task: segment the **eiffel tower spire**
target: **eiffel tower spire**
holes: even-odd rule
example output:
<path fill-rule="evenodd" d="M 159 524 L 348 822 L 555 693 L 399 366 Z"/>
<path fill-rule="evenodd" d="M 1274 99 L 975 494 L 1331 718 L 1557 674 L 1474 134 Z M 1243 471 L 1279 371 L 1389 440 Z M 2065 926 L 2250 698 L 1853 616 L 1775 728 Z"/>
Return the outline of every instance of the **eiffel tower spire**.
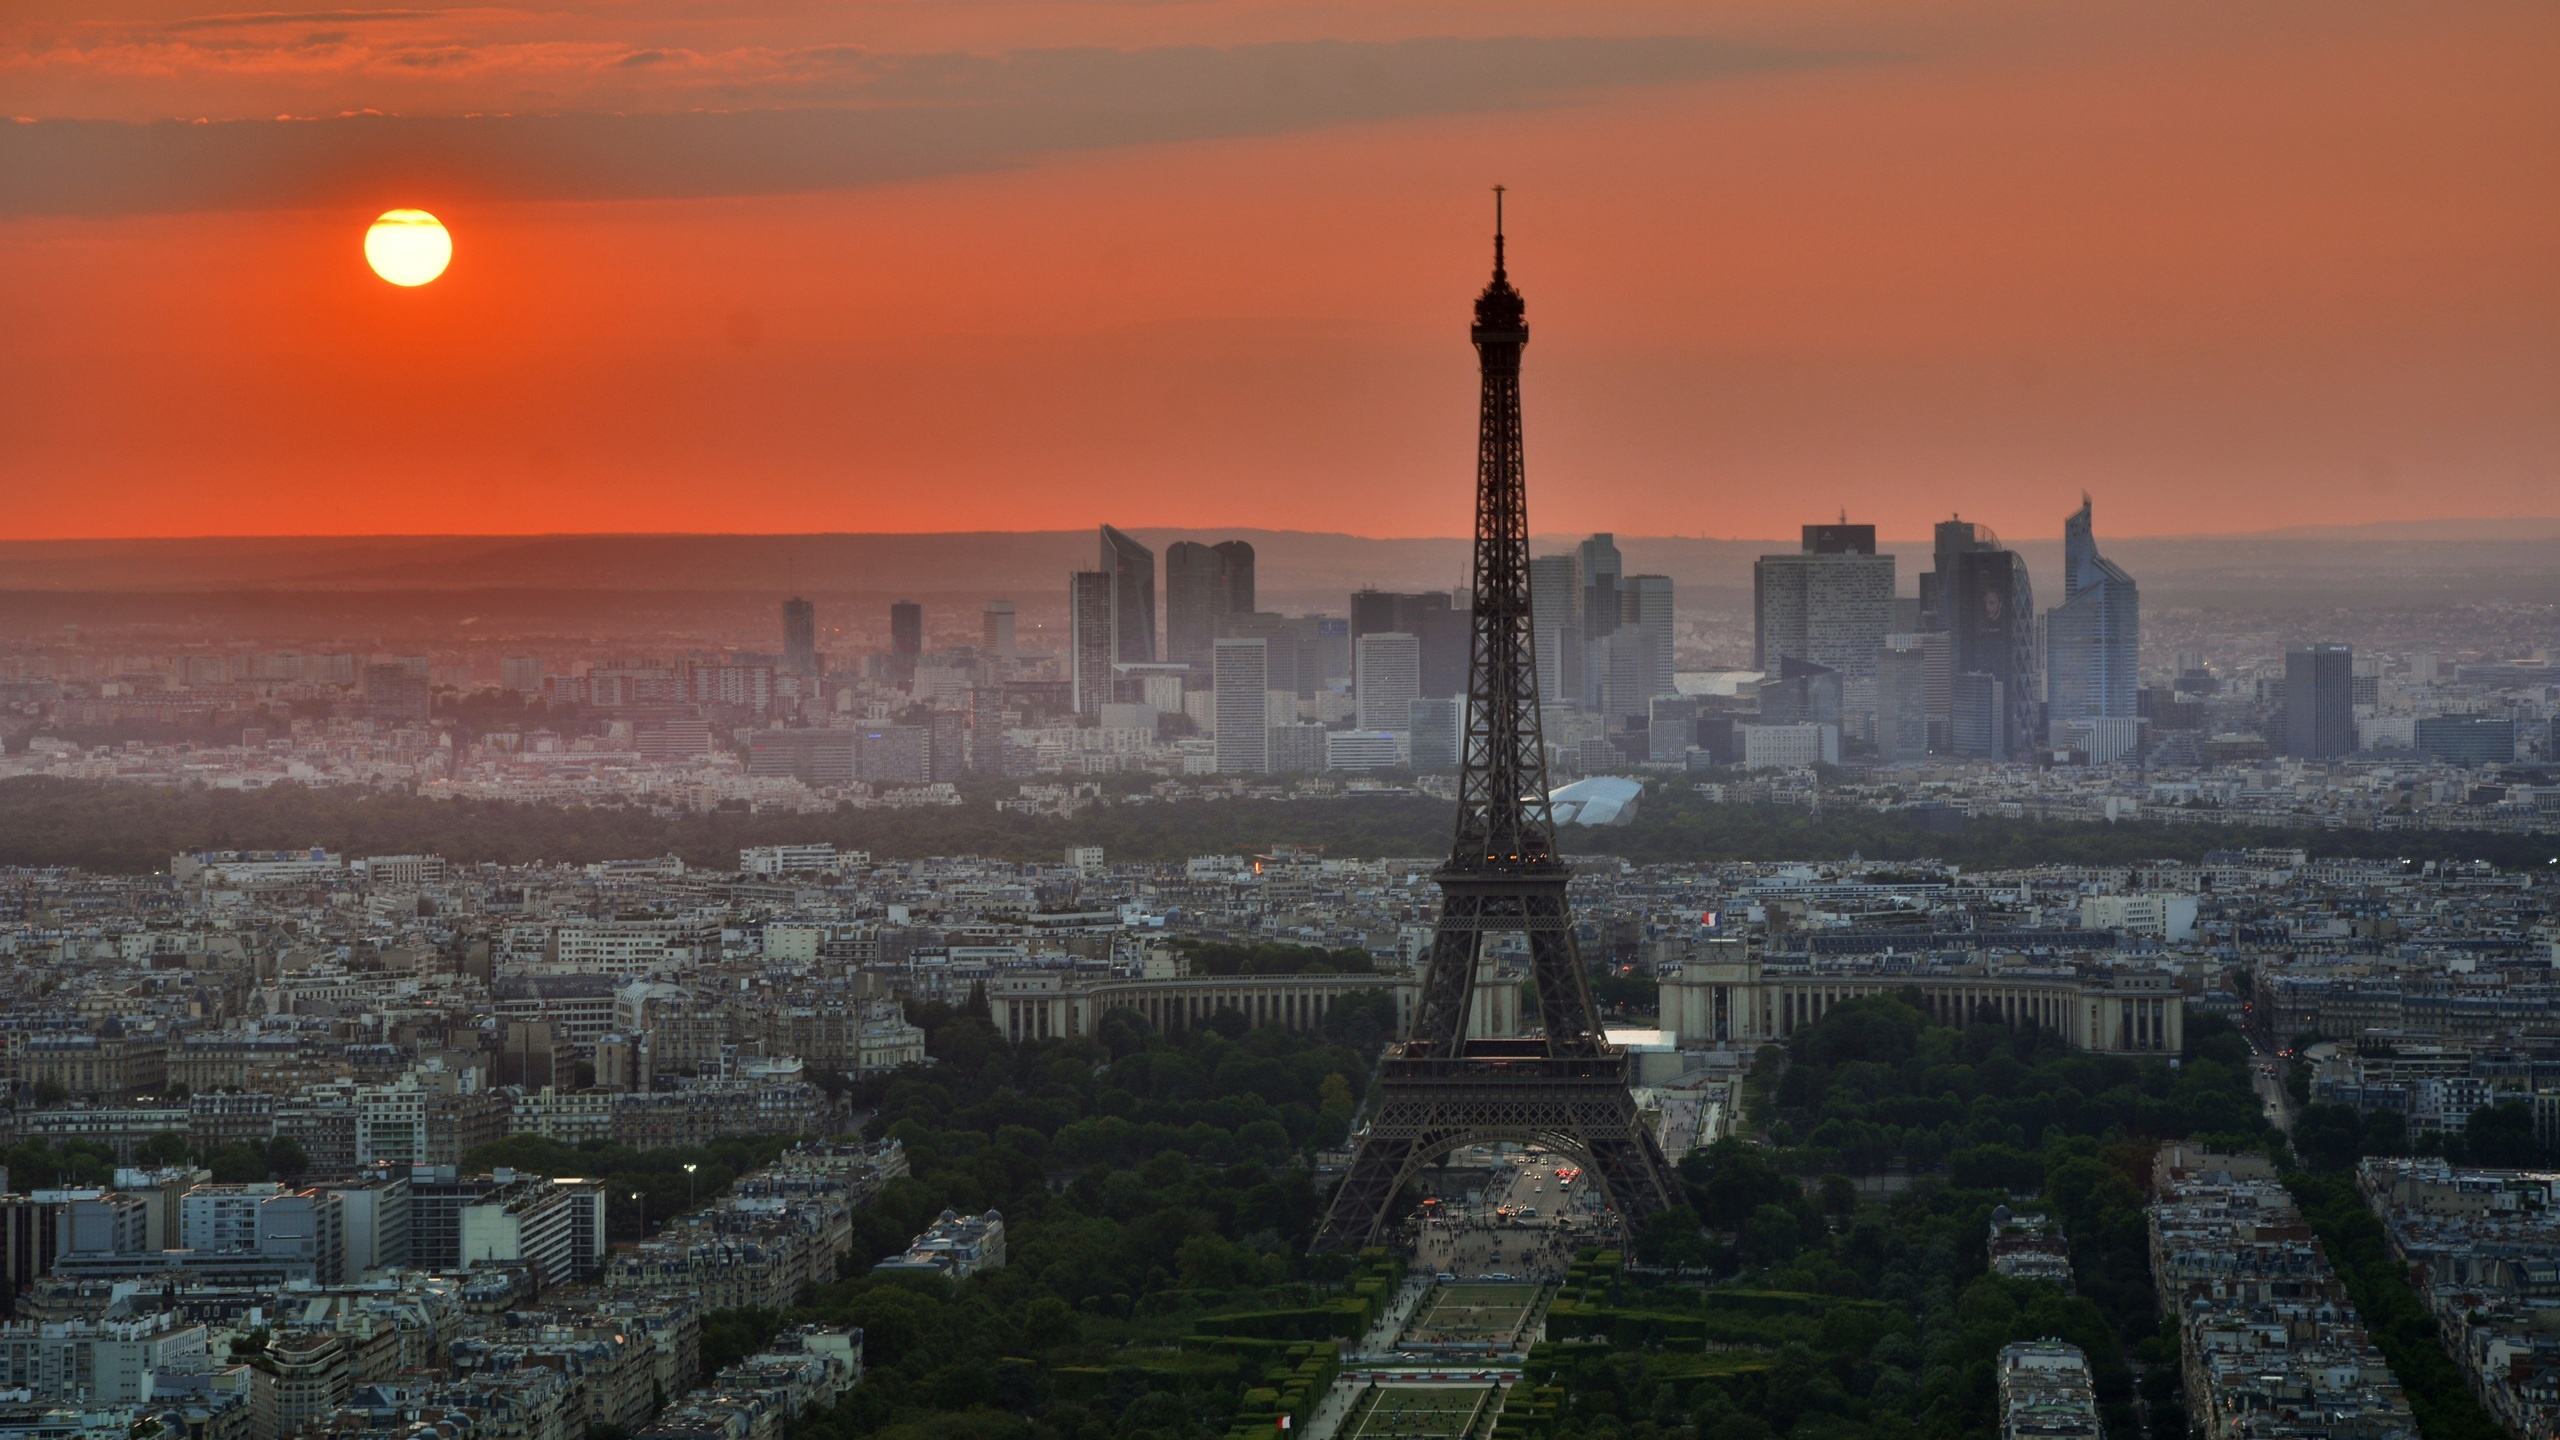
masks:
<path fill-rule="evenodd" d="M 1598 1022 L 1566 905 L 1569 871 L 1559 855 L 1547 790 L 1530 596 L 1519 364 L 1528 336 L 1524 301 L 1507 276 L 1498 186 L 1494 271 L 1475 303 L 1471 332 L 1481 375 L 1470 676 L 1455 833 L 1449 859 L 1436 876 L 1443 905 L 1410 1030 L 1382 1059 L 1378 1107 L 1316 1241 L 1320 1250 L 1378 1243 L 1393 1222 L 1396 1195 L 1417 1169 L 1462 1145 L 1493 1139 L 1539 1143 L 1577 1157 L 1631 1227 L 1671 1204 L 1678 1192 L 1663 1154 L 1628 1095 L 1626 1054 L 1610 1046 Z M 1475 983 L 1484 936 L 1497 931 L 1526 932 L 1539 1011 L 1535 1036 L 1471 1038 Z"/>

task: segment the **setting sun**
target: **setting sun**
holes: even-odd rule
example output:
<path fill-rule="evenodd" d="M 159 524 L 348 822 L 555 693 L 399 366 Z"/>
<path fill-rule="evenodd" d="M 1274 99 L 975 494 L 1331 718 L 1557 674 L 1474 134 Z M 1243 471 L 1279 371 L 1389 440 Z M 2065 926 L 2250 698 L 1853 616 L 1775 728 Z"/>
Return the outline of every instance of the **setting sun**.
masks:
<path fill-rule="evenodd" d="M 365 253 L 369 265 L 382 279 L 403 287 L 418 287 L 437 279 L 448 266 L 453 249 L 449 232 L 434 215 L 415 209 L 395 209 L 378 216 L 366 234 Z"/>

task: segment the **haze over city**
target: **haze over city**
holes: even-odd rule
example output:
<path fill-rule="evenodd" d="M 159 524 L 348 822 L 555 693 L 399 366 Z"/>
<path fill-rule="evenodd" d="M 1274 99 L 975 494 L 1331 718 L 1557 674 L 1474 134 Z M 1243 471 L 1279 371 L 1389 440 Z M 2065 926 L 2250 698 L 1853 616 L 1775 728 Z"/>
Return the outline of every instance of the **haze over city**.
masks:
<path fill-rule="evenodd" d="M 1374 3 L 836 0 L 204 11 L 191 0 L 14 0 L 0 39 L 0 1440 L 2536 1440 L 2560 1429 L 2560 355 L 2560 15 L 2549 3 Z"/>

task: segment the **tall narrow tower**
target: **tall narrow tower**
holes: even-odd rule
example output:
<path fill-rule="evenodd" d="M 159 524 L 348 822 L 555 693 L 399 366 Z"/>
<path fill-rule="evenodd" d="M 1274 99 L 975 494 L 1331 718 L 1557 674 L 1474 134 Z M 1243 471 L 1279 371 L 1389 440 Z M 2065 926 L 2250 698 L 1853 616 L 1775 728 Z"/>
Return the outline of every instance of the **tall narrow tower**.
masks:
<path fill-rule="evenodd" d="M 1595 1178 L 1632 1235 L 1679 1194 L 1668 1163 L 1629 1095 L 1627 1056 L 1609 1044 L 1597 1021 L 1567 909 L 1568 870 L 1558 854 L 1544 763 L 1530 588 L 1519 373 L 1527 332 L 1524 301 L 1507 280 L 1498 193 L 1493 279 L 1477 299 L 1471 336 L 1480 358 L 1481 400 L 1469 690 L 1455 835 L 1449 860 L 1436 875 L 1444 900 L 1410 1033 L 1382 1061 L 1376 1110 L 1315 1241 L 1318 1250 L 1374 1245 L 1394 1222 L 1397 1195 L 1419 1169 L 1463 1145 L 1496 1140 L 1538 1144 L 1571 1155 Z M 1467 1038 L 1479 953 L 1486 934 L 1522 930 L 1529 940 L 1541 1031 L 1526 1038 Z"/>

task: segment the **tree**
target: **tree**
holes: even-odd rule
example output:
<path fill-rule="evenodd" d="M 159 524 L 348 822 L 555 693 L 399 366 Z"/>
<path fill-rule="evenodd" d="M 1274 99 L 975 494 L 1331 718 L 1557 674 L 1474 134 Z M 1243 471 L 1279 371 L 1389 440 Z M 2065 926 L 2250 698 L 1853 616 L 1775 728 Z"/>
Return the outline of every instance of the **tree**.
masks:
<path fill-rule="evenodd" d="M 2363 1153 L 2370 1155 L 2395 1155 L 2405 1153 L 2409 1146 L 2405 1118 L 2399 1111 L 2379 1110 L 2366 1117 Z"/>
<path fill-rule="evenodd" d="M 1746 1263 L 1764 1266 L 1780 1265 L 1795 1258 L 1802 1243 L 1802 1228 L 1794 1212 L 1779 1204 L 1763 1204 L 1754 1211 L 1742 1229 L 1741 1252 Z"/>
<path fill-rule="evenodd" d="M 2471 1164 L 2495 1168 L 2524 1168 L 2542 1164 L 2546 1153 L 2534 1136 L 2532 1107 L 2528 1102 L 2512 1100 L 2474 1110 L 2468 1119 L 2462 1139 L 2463 1156 Z"/>
<path fill-rule="evenodd" d="M 49 1108 L 63 1104 L 71 1097 L 68 1089 L 54 1079 L 47 1077 L 36 1082 L 33 1088 L 33 1103 L 40 1108 Z"/>
<path fill-rule="evenodd" d="M 216 1184 L 246 1184 L 263 1182 L 271 1178 L 268 1164 L 263 1152 L 244 1142 L 235 1142 L 216 1151 L 205 1160 Z"/>
<path fill-rule="evenodd" d="M 2305 1107 L 2296 1119 L 2291 1140 L 2296 1150 L 2315 1170 L 2342 1170 L 2352 1166 L 2362 1153 L 2363 1125 L 2361 1117 L 2352 1107 L 2330 1104 L 2316 1104 Z"/>
<path fill-rule="evenodd" d="M 192 1160 L 192 1151 L 183 1135 L 173 1132 L 165 1132 L 149 1136 L 137 1149 L 137 1157 L 144 1166 L 159 1167 L 184 1165 Z"/>
<path fill-rule="evenodd" d="M 1702 1235 L 1698 1214 L 1688 1206 L 1677 1205 L 1651 1216 L 1636 1242 L 1637 1252 L 1647 1263 L 1686 1268 L 1705 1268 L 1715 1261 L 1715 1248 Z"/>
<path fill-rule="evenodd" d="M 276 1179 L 291 1179 L 301 1176 L 309 1167 L 308 1155 L 300 1142 L 291 1136 L 279 1135 L 270 1141 L 265 1149 L 265 1161 L 270 1174 Z"/>

